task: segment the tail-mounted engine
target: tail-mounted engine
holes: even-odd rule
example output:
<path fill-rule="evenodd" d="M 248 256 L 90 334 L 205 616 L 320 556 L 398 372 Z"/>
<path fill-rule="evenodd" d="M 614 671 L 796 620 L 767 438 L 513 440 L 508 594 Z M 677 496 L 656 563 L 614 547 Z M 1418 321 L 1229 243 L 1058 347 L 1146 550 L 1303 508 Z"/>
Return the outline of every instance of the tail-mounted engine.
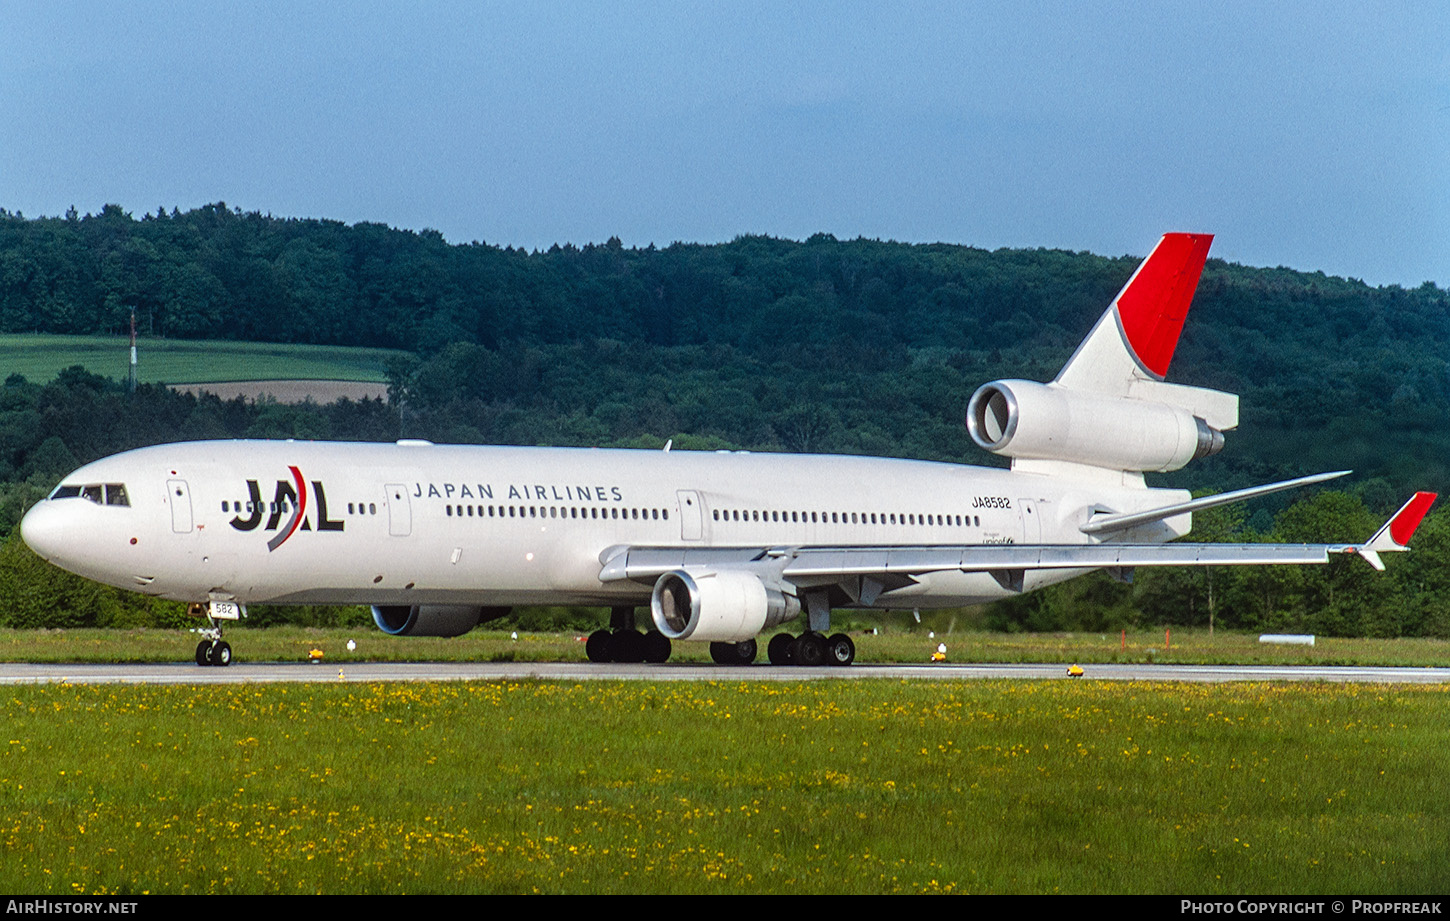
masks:
<path fill-rule="evenodd" d="M 447 605 L 376 605 L 371 608 L 375 622 L 379 629 L 388 634 L 400 636 L 426 636 L 447 637 L 458 636 L 468 632 L 479 624 L 505 616 L 510 612 L 511 608 Z"/>
<path fill-rule="evenodd" d="M 799 600 L 793 595 L 769 586 L 756 574 L 740 570 L 698 571 L 675 570 L 660 577 L 652 593 L 651 612 L 654 625 L 669 639 L 723 642 L 741 642 L 797 616 L 801 610 Z"/>
<path fill-rule="evenodd" d="M 966 423 L 972 439 L 982 448 L 1012 458 L 1063 461 L 1122 471 L 1161 472 L 1177 470 L 1192 460 L 1217 453 L 1225 443 L 1222 432 L 1189 409 L 1170 403 L 1078 391 L 1024 380 L 1000 380 L 980 386 L 969 401 Z M 1188 393 L 1198 389 L 1157 383 L 1157 390 Z M 1214 391 L 1197 392 L 1219 396 Z"/>

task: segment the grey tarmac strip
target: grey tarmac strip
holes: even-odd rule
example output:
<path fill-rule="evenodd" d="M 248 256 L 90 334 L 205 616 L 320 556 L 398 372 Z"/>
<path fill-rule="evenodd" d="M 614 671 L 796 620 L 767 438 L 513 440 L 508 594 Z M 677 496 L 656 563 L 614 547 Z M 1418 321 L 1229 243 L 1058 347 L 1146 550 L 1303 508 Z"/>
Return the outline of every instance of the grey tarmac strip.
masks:
<path fill-rule="evenodd" d="M 711 681 L 781 681 L 862 679 L 925 680 L 1041 679 L 1218 682 L 1245 681 L 1319 681 L 1385 684 L 1438 684 L 1450 682 L 1450 668 L 1142 665 L 1085 665 L 1082 679 L 1070 679 L 1063 664 L 858 664 L 848 667 L 799 668 L 762 665 L 735 667 L 690 664 L 640 665 L 573 663 L 236 663 L 227 667 L 199 667 L 192 663 L 128 664 L 0 664 L 0 684 L 238 684 L 332 682 L 547 680 L 576 682 L 598 680 Z"/>

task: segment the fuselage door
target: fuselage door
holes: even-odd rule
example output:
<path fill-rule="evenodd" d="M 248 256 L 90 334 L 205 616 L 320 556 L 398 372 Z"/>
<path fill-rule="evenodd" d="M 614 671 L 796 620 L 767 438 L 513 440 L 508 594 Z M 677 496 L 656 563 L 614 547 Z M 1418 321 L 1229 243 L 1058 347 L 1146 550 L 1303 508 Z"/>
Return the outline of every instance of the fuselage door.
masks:
<path fill-rule="evenodd" d="M 188 485 L 185 480 L 173 479 L 167 481 L 168 497 L 170 503 L 173 533 L 190 533 L 193 529 L 193 514 Z"/>
<path fill-rule="evenodd" d="M 406 486 L 402 484 L 388 484 L 385 488 L 386 494 L 385 501 L 388 509 L 389 521 L 389 533 L 394 536 L 409 536 L 411 529 L 411 513 L 410 496 Z"/>
<path fill-rule="evenodd" d="M 697 491 L 691 490 L 677 490 L 681 528 L 681 535 L 683 540 L 701 540 L 703 535 L 703 517 L 701 500 Z"/>
<path fill-rule="evenodd" d="M 1042 540 L 1040 517 L 1035 501 L 1031 499 L 1018 499 L 1017 501 L 1022 522 L 1023 532 L 1023 543 L 1028 544 L 1040 544 Z"/>

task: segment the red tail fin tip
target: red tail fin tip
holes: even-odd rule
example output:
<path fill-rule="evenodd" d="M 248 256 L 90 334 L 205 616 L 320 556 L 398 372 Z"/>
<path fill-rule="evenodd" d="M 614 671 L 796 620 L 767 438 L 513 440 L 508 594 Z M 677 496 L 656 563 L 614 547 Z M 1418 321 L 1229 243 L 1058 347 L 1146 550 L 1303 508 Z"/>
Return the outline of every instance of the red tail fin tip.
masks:
<path fill-rule="evenodd" d="M 1213 237 L 1207 234 L 1171 233 L 1164 235 L 1115 300 L 1120 324 L 1129 348 L 1143 368 L 1161 380 L 1165 376 L 1172 358 L 1190 305 L 1201 275 Z"/>
<path fill-rule="evenodd" d="M 1427 492 L 1417 492 L 1413 498 L 1405 504 L 1389 523 L 1390 535 L 1395 544 L 1405 547 L 1437 497 L 1437 493 Z"/>

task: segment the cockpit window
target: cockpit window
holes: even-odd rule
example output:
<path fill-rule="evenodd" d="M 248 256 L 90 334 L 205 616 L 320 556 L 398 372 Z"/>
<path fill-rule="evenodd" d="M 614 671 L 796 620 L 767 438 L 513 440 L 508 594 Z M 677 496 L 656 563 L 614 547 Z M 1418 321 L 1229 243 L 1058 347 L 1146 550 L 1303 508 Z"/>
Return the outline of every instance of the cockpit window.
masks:
<path fill-rule="evenodd" d="M 113 506 L 129 507 L 128 493 L 124 484 L 110 483 L 112 484 L 89 484 L 83 485 L 61 484 L 48 497 L 53 500 L 80 497 L 95 503 Z"/>

